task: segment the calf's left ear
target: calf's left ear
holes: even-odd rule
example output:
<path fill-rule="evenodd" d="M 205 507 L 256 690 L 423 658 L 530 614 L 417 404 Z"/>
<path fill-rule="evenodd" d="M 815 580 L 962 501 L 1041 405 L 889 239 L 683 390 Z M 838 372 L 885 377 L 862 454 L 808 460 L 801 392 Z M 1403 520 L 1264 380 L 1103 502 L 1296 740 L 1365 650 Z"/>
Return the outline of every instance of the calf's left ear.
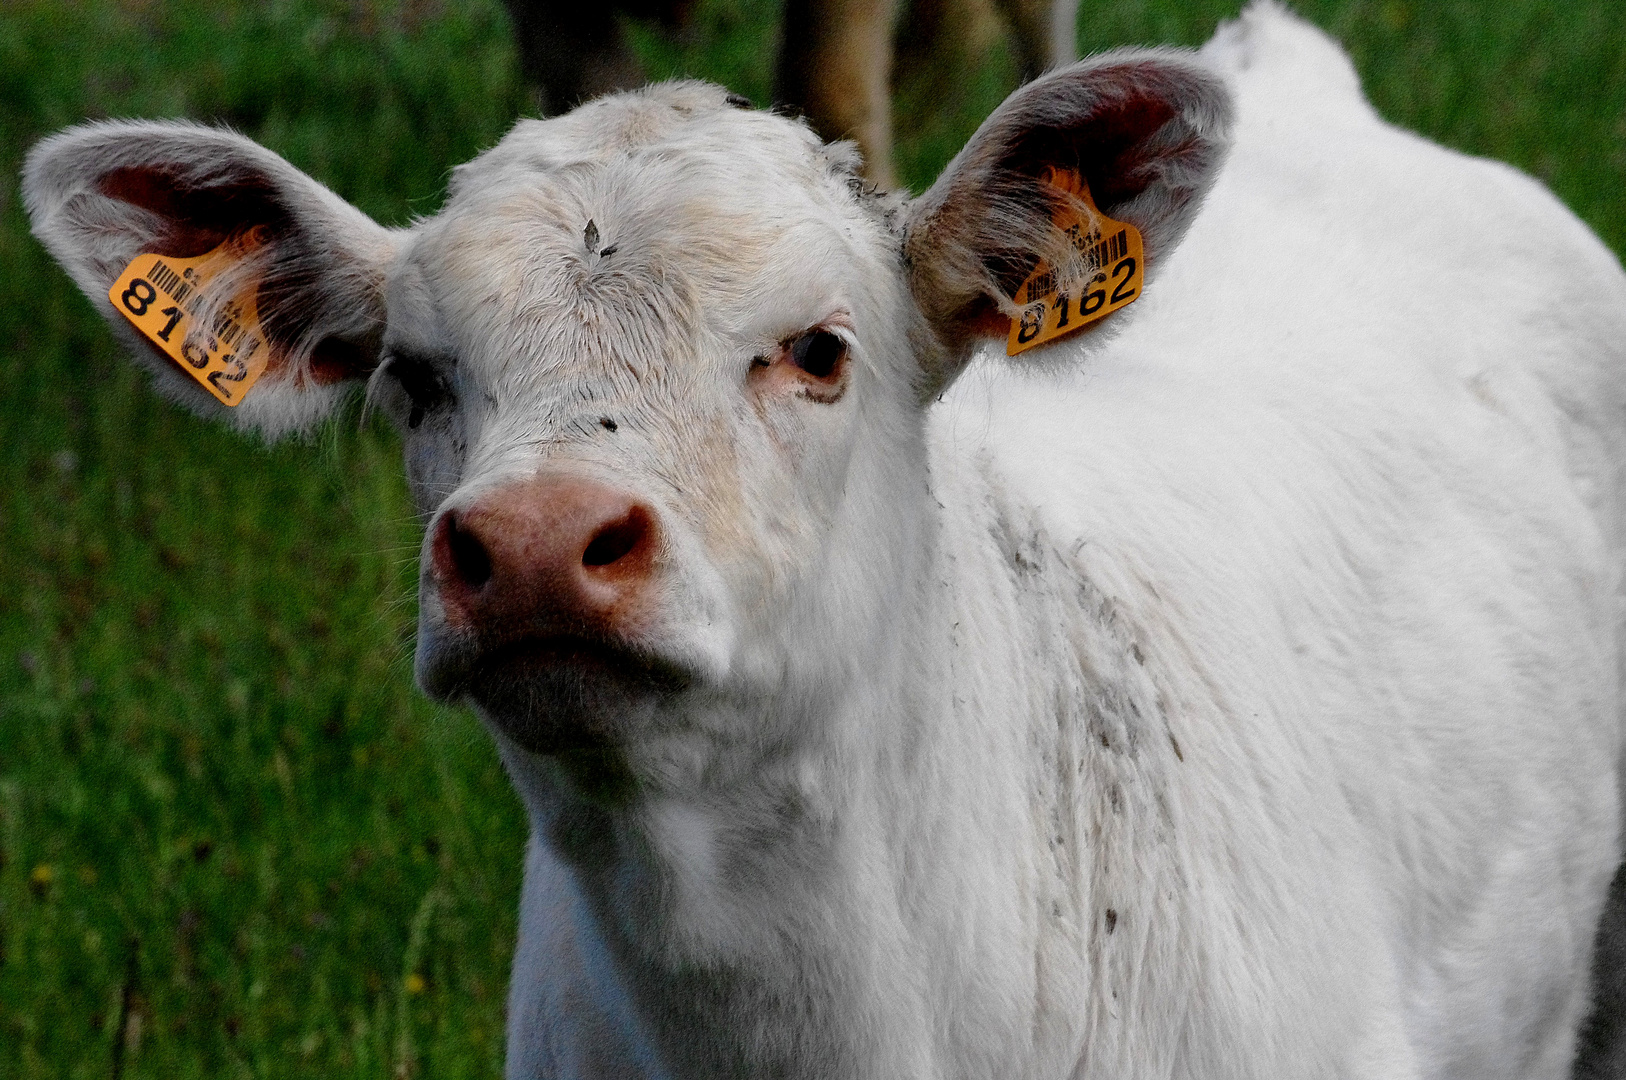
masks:
<path fill-rule="evenodd" d="M 23 192 L 34 232 L 128 346 L 134 359 L 153 373 L 158 390 L 201 413 L 270 436 L 310 429 L 376 365 L 385 317 L 383 283 L 401 234 L 385 229 L 274 153 L 236 133 L 185 122 L 119 122 L 85 124 L 48 137 L 32 149 L 25 164 Z M 191 318 L 168 325 L 156 313 L 183 310 Z M 115 281 L 127 286 L 124 311 L 114 304 Z M 144 273 L 139 284 L 126 279 L 130 272 Z M 134 320 L 149 318 L 145 331 Z"/>
<path fill-rule="evenodd" d="M 1088 214 L 1067 185 L 1045 182 L 1059 175 L 1080 179 L 1101 215 L 1136 227 L 1144 244 L 1145 276 L 1150 277 L 1180 241 L 1220 168 L 1230 144 L 1232 109 L 1228 89 L 1193 53 L 1172 49 L 1135 49 L 1105 54 L 1048 74 L 1018 89 L 985 121 L 932 187 L 907 208 L 905 250 L 912 292 L 941 344 L 920 374 L 921 399 L 928 400 L 955 378 L 978 337 L 1003 336 L 1022 312 L 1013 299 L 1038 266 L 1061 267 L 1078 261 L 1077 246 L 1056 220 L 1070 212 Z"/>

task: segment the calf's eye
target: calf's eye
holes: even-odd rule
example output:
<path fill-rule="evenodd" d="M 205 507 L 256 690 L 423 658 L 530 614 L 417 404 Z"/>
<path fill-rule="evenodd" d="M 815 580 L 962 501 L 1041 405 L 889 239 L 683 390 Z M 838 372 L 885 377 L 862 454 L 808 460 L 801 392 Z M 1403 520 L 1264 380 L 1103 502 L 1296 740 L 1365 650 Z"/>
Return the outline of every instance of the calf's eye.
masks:
<path fill-rule="evenodd" d="M 416 429 L 422 422 L 426 414 L 444 404 L 451 396 L 450 389 L 431 363 L 419 357 L 398 354 L 387 358 L 385 374 L 398 383 L 410 402 L 410 408 L 407 424 L 410 429 Z"/>
<path fill-rule="evenodd" d="M 828 379 L 838 373 L 846 351 L 845 342 L 834 333 L 824 330 L 811 330 L 797 337 L 789 345 L 790 360 L 795 366 L 814 378 Z"/>

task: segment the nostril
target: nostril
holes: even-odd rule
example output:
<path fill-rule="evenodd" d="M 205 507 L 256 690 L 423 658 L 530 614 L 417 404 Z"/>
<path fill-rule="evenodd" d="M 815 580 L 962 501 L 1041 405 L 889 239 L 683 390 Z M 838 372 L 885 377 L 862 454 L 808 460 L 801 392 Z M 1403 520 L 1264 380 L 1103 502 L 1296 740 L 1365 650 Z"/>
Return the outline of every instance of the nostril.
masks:
<path fill-rule="evenodd" d="M 492 577 L 492 566 L 489 554 L 484 545 L 475 533 L 463 527 L 455 514 L 448 514 L 445 534 L 448 552 L 457 575 L 464 584 L 474 590 L 480 589 Z"/>
<path fill-rule="evenodd" d="M 583 553 L 582 562 L 585 567 L 604 567 L 616 563 L 638 548 L 651 529 L 647 512 L 640 507 L 635 506 L 621 519 L 605 526 L 593 537 Z"/>

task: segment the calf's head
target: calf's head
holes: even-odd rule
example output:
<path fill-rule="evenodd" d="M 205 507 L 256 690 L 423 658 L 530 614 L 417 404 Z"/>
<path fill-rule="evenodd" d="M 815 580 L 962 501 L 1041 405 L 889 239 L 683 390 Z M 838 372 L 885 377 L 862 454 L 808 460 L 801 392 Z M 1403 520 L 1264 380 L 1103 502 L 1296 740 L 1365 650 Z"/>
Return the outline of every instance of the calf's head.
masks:
<path fill-rule="evenodd" d="M 354 387 L 400 428 L 411 490 L 424 517 L 417 676 L 431 695 L 469 699 L 510 745 L 564 761 L 579 751 L 607 752 L 654 785 L 706 767 L 721 745 L 771 748 L 814 736 L 851 679 L 894 649 L 894 619 L 931 549 L 923 412 L 965 363 L 979 337 L 1004 336 L 1016 287 L 1042 257 L 1061 266 L 1070 249 L 1051 212 L 1071 197 L 1039 180 L 1048 167 L 1077 171 L 1105 213 L 1139 227 L 1152 273 L 1177 242 L 1224 153 L 1229 111 L 1224 91 L 1191 57 L 1168 51 L 1102 56 L 1024 86 L 986 123 L 931 190 L 914 201 L 865 189 L 850 146 L 821 144 L 801 122 L 736 106 L 719 87 L 678 82 L 598 100 L 553 121 L 523 121 L 497 146 L 455 172 L 443 211 L 406 229 L 383 229 L 272 153 L 235 134 L 183 123 L 91 123 L 43 141 L 28 159 L 24 191 L 37 233 L 173 398 L 271 436 L 312 428 Z M 264 375 L 234 410 L 222 407 L 113 309 L 107 290 L 138 253 L 193 257 L 226 243 L 232 263 L 204 304 L 252 286 L 272 355 Z"/>

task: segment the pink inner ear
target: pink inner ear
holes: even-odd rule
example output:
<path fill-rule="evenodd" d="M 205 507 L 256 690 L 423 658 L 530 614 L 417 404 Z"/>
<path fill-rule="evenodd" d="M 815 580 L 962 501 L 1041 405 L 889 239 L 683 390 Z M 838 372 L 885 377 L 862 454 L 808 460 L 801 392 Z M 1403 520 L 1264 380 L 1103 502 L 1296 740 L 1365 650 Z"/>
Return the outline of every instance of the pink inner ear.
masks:
<path fill-rule="evenodd" d="M 166 222 L 164 230 L 142 246 L 144 250 L 183 259 L 211 252 L 227 240 L 255 229 L 262 230 L 261 243 L 276 238 L 286 221 L 286 214 L 276 201 L 269 185 L 245 181 L 187 188 L 182 177 L 170 171 L 143 167 L 124 167 L 108 171 L 99 181 L 101 194 L 151 211 Z M 299 302 L 296 290 L 284 287 L 262 290 L 259 303 L 262 322 L 271 340 L 283 346 L 275 349 L 266 372 L 273 373 L 284 366 L 288 346 L 302 333 L 301 316 L 307 314 Z M 317 384 L 329 384 L 364 375 L 372 368 L 364 351 L 350 343 L 328 338 L 315 345 L 304 377 Z"/>
<path fill-rule="evenodd" d="M 180 175 L 163 169 L 135 166 L 114 169 L 103 175 L 98 184 L 101 194 L 148 210 L 165 220 L 165 229 L 143 249 L 178 258 L 194 257 L 212 250 L 228 239 L 258 226 L 267 226 L 274 238 L 287 218 L 267 184 L 240 181 L 187 189 Z"/>
<path fill-rule="evenodd" d="M 309 359 L 308 378 L 312 382 L 321 386 L 367 375 L 378 365 L 364 350 L 348 342 L 335 338 L 326 338 L 316 344 Z"/>
<path fill-rule="evenodd" d="M 1142 167 L 1149 161 L 1146 141 L 1174 117 L 1176 111 L 1166 100 L 1157 97 L 1137 96 L 1125 101 L 1089 127 L 1088 138 L 1096 150 L 1085 163 L 1084 175 L 1098 204 L 1101 208 L 1138 196 L 1155 177 Z"/>
<path fill-rule="evenodd" d="M 1011 149 L 1006 167 L 1037 178 L 1050 166 L 1075 169 L 1085 178 L 1097 203 L 1103 209 L 1139 195 L 1155 178 L 1155 173 L 1145 168 L 1152 158 L 1145 144 L 1176 115 L 1174 107 L 1162 96 L 1134 92 L 1140 88 L 1130 86 L 1115 100 L 1109 99 L 1074 126 L 1040 128 Z M 1159 146 L 1158 154 L 1167 154 L 1170 148 Z"/>

